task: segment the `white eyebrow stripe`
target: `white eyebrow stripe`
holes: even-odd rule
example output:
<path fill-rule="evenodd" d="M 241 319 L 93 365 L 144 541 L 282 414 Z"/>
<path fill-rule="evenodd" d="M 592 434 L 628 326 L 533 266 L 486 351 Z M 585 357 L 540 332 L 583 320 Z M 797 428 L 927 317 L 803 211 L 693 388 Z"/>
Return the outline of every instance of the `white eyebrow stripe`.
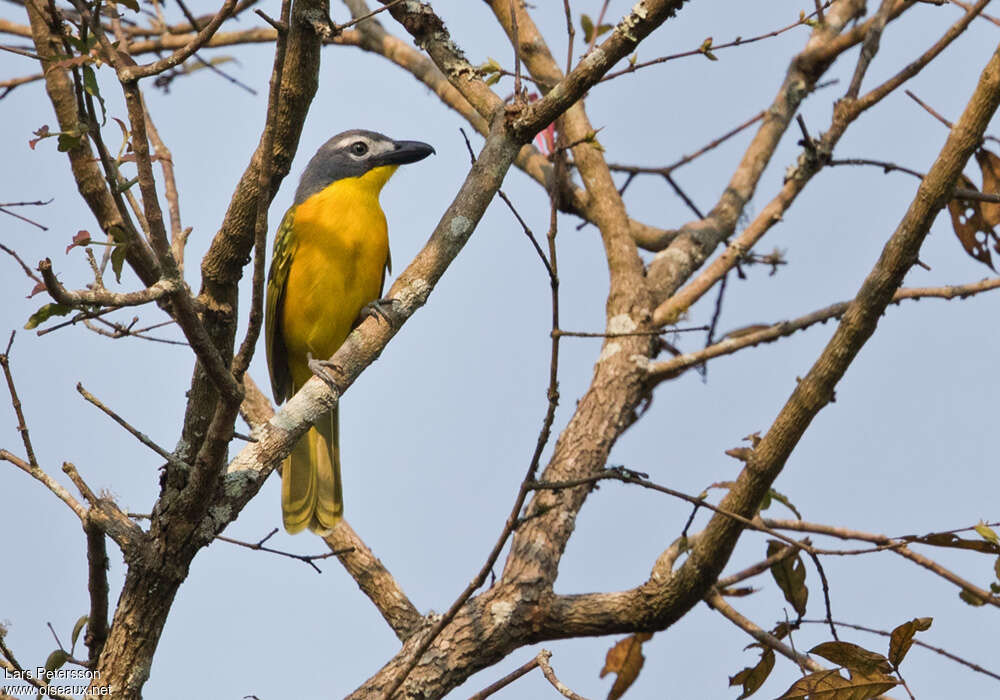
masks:
<path fill-rule="evenodd" d="M 339 150 L 354 142 L 360 140 L 370 144 L 370 140 L 365 137 L 357 135 L 348 135 L 341 139 L 335 143 L 335 148 Z"/>
<path fill-rule="evenodd" d="M 355 135 L 348 135 L 338 140 L 334 145 L 335 150 L 345 149 L 350 145 L 359 141 L 363 142 L 367 144 L 372 154 L 382 154 L 393 150 L 395 145 L 392 141 L 380 139 L 376 140 L 364 135 L 353 134 Z"/>

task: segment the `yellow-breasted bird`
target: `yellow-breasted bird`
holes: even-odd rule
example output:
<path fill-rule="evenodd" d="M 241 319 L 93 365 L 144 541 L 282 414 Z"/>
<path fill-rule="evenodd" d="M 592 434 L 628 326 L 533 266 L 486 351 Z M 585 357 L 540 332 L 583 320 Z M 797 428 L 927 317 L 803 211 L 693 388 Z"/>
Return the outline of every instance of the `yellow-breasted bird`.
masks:
<path fill-rule="evenodd" d="M 334 136 L 321 147 L 305 168 L 292 206 L 285 215 L 275 238 L 267 288 L 265 336 L 268 363 L 274 399 L 279 403 L 292 395 L 310 378 L 309 357 L 324 360 L 333 355 L 354 327 L 363 311 L 380 297 L 390 262 L 386 219 L 379 203 L 379 192 L 400 165 L 419 161 L 434 152 L 432 146 L 416 141 L 396 141 L 376 132 L 353 129 Z M 343 508 L 338 438 L 338 419 L 336 407 L 301 438 L 283 464 L 282 489 L 283 526 L 294 534 L 306 528 L 321 534 L 328 533 L 342 516 Z"/>

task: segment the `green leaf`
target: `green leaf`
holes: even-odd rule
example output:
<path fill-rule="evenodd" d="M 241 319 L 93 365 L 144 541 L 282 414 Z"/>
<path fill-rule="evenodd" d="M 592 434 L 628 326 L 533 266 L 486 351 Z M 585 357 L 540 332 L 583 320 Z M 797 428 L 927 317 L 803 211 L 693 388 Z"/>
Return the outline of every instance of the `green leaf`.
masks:
<path fill-rule="evenodd" d="M 48 671 L 55 671 L 64 665 L 70 656 L 61 649 L 55 649 L 47 658 L 45 665 L 45 669 Z"/>
<path fill-rule="evenodd" d="M 500 72 L 502 68 L 497 60 L 491 57 L 489 57 L 487 61 L 479 66 L 477 70 L 484 75 L 488 75 Z"/>
<path fill-rule="evenodd" d="M 809 654 L 815 654 L 827 659 L 837 665 L 865 675 L 876 673 L 888 674 L 892 672 L 892 667 L 887 659 L 880 654 L 870 651 L 852 643 L 839 641 L 833 641 L 820 644 L 809 650 Z"/>
<path fill-rule="evenodd" d="M 758 511 L 762 512 L 770 508 L 772 504 L 772 496 L 770 492 L 769 492 L 764 495 L 758 508 Z"/>
<path fill-rule="evenodd" d="M 759 662 L 753 667 L 748 667 L 729 678 L 729 686 L 741 685 L 744 690 L 737 700 L 742 700 L 754 694 L 764 683 L 773 669 L 775 662 L 775 656 L 773 650 L 769 648 L 764 648 Z"/>
<path fill-rule="evenodd" d="M 138 182 L 138 175 L 128 180 L 119 180 L 118 185 L 118 192 L 123 193 L 125 192 Z"/>
<path fill-rule="evenodd" d="M 489 86 L 498 83 L 502 76 L 500 73 L 493 73 L 485 80 L 485 84 Z"/>
<path fill-rule="evenodd" d="M 785 598 L 793 607 L 800 617 L 805 614 L 808 597 L 808 590 L 805 585 L 806 571 L 804 564 L 798 553 L 793 557 L 789 557 L 771 566 L 771 572 L 774 579 L 781 589 Z M 779 541 L 769 540 L 767 550 L 767 556 L 770 557 L 783 551 L 789 547 Z"/>
<path fill-rule="evenodd" d="M 63 132 L 58 134 L 57 143 L 57 150 L 60 152 L 67 152 L 77 147 L 81 144 L 81 138 L 79 134 L 75 134 L 68 132 Z"/>
<path fill-rule="evenodd" d="M 608 24 L 602 24 L 597 28 L 596 32 L 596 36 L 599 37 L 614 29 L 614 25 Z"/>
<path fill-rule="evenodd" d="M 71 638 L 71 644 L 74 648 L 80 633 L 88 621 L 89 617 L 85 615 L 78 619 L 73 628 Z"/>
<path fill-rule="evenodd" d="M 30 316 L 24 327 L 27 331 L 35 328 L 53 316 L 66 316 L 72 309 L 71 307 L 57 303 L 50 303 L 41 307 L 40 309 Z"/>
<path fill-rule="evenodd" d="M 772 500 L 777 501 L 790 510 L 798 519 L 802 519 L 801 513 L 797 509 L 787 496 L 774 489 L 770 489 L 760 503 L 759 511 L 767 510 L 772 504 Z"/>
<path fill-rule="evenodd" d="M 580 20 L 580 24 L 583 31 L 583 42 L 589 45 L 594 35 L 594 27 L 593 20 L 586 14 L 582 14 Z"/>
<path fill-rule="evenodd" d="M 117 282 L 121 283 L 121 276 L 127 252 L 127 243 L 122 243 L 115 246 L 111 253 L 111 262 L 113 271 Z"/>
<path fill-rule="evenodd" d="M 898 626 L 891 633 L 889 649 L 889 661 L 895 667 L 899 666 L 913 644 L 913 639 L 917 631 L 925 631 L 931 627 L 933 617 L 923 617 L 914 619 Z"/>
<path fill-rule="evenodd" d="M 96 73 L 91 65 L 84 65 L 82 69 L 83 77 L 83 86 L 86 93 L 98 99 L 101 107 L 102 121 L 102 127 L 106 122 L 106 110 L 104 100 L 100 93 L 96 78 Z"/>
<path fill-rule="evenodd" d="M 986 540 L 996 545 L 1000 545 L 1000 536 L 998 536 L 996 532 L 982 521 L 980 521 L 975 527 L 975 531 Z"/>

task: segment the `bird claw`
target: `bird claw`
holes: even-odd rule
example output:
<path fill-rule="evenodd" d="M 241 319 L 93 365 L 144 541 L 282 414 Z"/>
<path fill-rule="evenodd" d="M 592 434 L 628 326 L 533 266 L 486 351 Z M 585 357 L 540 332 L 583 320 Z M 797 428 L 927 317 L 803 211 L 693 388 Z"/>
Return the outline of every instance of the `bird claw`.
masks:
<path fill-rule="evenodd" d="M 368 303 L 363 307 L 359 313 L 355 323 L 355 327 L 365 320 L 369 317 L 374 317 L 391 325 L 391 321 L 388 314 L 392 309 L 395 299 L 386 296 L 386 298 L 378 299 Z"/>
<path fill-rule="evenodd" d="M 313 358 L 312 353 L 307 353 L 307 364 L 311 372 L 320 379 L 337 395 L 340 390 L 335 379 L 329 370 L 333 370 L 339 374 L 343 374 L 343 369 L 338 365 L 328 360 L 320 360 Z"/>

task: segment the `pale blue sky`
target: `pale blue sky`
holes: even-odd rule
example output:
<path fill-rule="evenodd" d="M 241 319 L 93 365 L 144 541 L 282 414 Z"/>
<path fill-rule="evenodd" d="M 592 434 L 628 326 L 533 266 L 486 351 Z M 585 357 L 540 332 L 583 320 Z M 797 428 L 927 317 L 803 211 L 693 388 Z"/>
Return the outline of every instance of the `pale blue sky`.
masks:
<path fill-rule="evenodd" d="M 421 611 L 444 611 L 477 571 L 499 533 L 531 453 L 545 408 L 549 319 L 548 283 L 538 259 L 504 205 L 495 204 L 428 302 L 346 395 L 341 413 L 346 515 Z M 928 300 L 892 308 L 775 483 L 810 520 L 888 534 L 922 533 L 1000 519 L 995 431 L 998 296 L 960 301 Z M 219 543 L 198 555 L 166 625 L 145 698 L 342 697 L 375 672 L 399 647 L 392 633 L 336 561 L 321 562 L 322 576 L 295 562 Z M 162 445 L 174 446 L 191 370 L 191 354 L 181 347 L 99 337 L 81 327 L 42 336 L 19 330 L 11 358 L 40 462 L 59 479 L 61 462 L 71 460 L 95 489 L 107 489 L 129 510 L 148 511 L 156 494 L 159 459 L 77 396 L 78 381 Z M 442 107 L 435 95 L 380 57 L 329 46 L 299 153 L 269 215 L 273 232 L 309 156 L 332 134 L 356 126 L 433 144 L 438 155 L 401 169 L 383 193 L 397 274 L 425 241 L 469 167 L 458 115 Z M 610 459 L 691 494 L 737 475 L 740 464 L 723 454 L 749 433 L 765 429 L 833 331 L 830 324 L 710 364 L 707 383 L 692 373 L 657 389 L 651 411 L 618 443 Z M 821 172 L 760 249 L 784 248 L 790 264 L 773 277 L 757 267 L 746 281 L 731 279 L 721 329 L 791 318 L 853 295 L 916 191 L 916 179 L 869 168 Z M 767 106 L 808 31 L 801 26 L 774 39 L 720 52 L 716 63 L 695 55 L 593 88 L 587 110 L 611 161 L 660 166 L 694 150 Z M 9 622 L 8 642 L 26 665 L 41 663 L 54 644 L 44 623 L 50 620 L 63 637 L 88 607 L 83 536 L 76 518 L 49 493 L 10 465 L 0 464 L 0 524 L 4 532 L 0 572 L 0 619 Z M 185 226 L 192 226 L 186 278 L 197 288 L 198 265 L 263 126 L 262 102 L 205 71 L 176 81 L 168 96 L 145 84 L 150 107 L 175 160 Z M 0 218 L 0 240 L 33 264 L 47 255 L 67 286 L 83 286 L 89 273 L 81 251 L 62 252 L 78 229 L 96 229 L 52 140 L 27 149 L 32 130 L 55 121 L 40 84 L 22 87 L 0 101 L 0 202 L 55 198 L 50 206 L 23 212 L 50 227 L 45 233 L 9 217 Z M 888 553 L 863 558 L 825 559 L 835 618 L 887 629 L 918 615 L 936 618 L 923 640 L 995 667 L 996 610 L 962 604 L 954 587 Z M 660 495 L 610 483 L 593 494 L 582 511 L 556 586 L 561 593 L 624 589 L 644 581 L 657 555 L 682 529 L 690 508 Z M 745 635 L 703 605 L 645 645 L 646 667 L 626 698 L 734 698 L 726 678 L 757 659 Z M 640 60 L 780 28 L 813 3 L 777 1 L 766 3 L 691 3 L 640 47 Z M 881 158 L 926 172 L 947 132 L 900 92 L 854 125 L 836 155 Z M 562 216 L 559 244 L 564 329 L 601 331 L 608 276 L 597 231 Z M 997 27 L 980 20 L 942 58 L 907 86 L 947 116 L 956 118 L 997 42 Z M 919 5 L 887 30 L 866 86 L 895 72 L 960 16 L 958 8 Z M 917 698 L 997 696 L 997 682 L 916 648 L 902 667 Z M 441 0 L 433 4 L 473 63 L 512 63 L 506 41 L 483 3 Z M 908 286 L 974 282 L 990 272 L 962 252 L 943 214 L 920 254 L 932 270 L 913 269 Z M 586 697 L 604 697 L 612 681 L 596 677 L 615 638 L 546 643 L 562 680 Z M 749 131 L 675 174 L 680 184 L 705 211 L 714 203 L 749 140 Z M 589 379 L 600 341 L 569 338 L 563 342 L 557 429 L 563 428 Z M 626 197 L 633 217 L 674 228 L 692 216 L 660 180 L 634 181 Z M 0 258 L 0 337 L 21 325 L 44 300 L 23 298 L 32 287 L 11 258 Z M 278 487 L 273 478 L 225 534 L 254 541 L 279 524 Z M 828 73 L 842 82 L 808 98 L 801 113 L 813 134 L 824 130 L 854 68 L 855 50 Z M 548 226 L 548 202 L 539 186 L 512 170 L 504 187 L 537 234 Z M 770 579 L 760 578 L 761 592 L 732 604 L 766 628 L 783 619 L 786 605 Z M 241 48 L 225 69 L 265 94 L 272 48 Z M 752 216 L 773 196 L 798 152 L 795 129 L 787 134 L 748 211 Z M 562 2 L 541 0 L 533 11 L 558 56 L 566 55 Z M 526 648 L 474 677 L 451 697 L 465 698 L 531 658 L 538 648 Z M 984 587 L 992 578 L 992 560 L 953 552 L 930 553 Z M 496 696 L 500 698 L 556 697 L 536 671 Z M 726 569 L 731 572 L 764 557 L 764 538 L 748 534 Z M 0 397 L 0 446 L 21 453 L 13 412 Z M 779 695 L 799 673 L 781 658 L 760 698 Z M 270 544 L 304 554 L 324 551 L 319 540 L 280 533 Z M 28 59 L 0 52 L 0 76 L 35 72 Z M 828 639 L 827 630 L 812 626 L 794 636 L 800 651 Z M 822 593 L 810 564 L 810 617 L 822 616 Z M 884 639 L 845 631 L 841 638 L 884 652 Z M 105 69 L 102 76 L 111 116 L 124 116 Z M 691 310 L 690 324 L 705 323 L 715 295 Z M 123 577 L 121 557 L 111 548 L 113 598 Z M 262 387 L 268 386 L 262 348 L 250 372 Z M 596 15 L 601 2 L 576 2 L 574 12 Z M 632 4 L 614 0 L 608 14 L 616 20 Z M 146 308 L 141 323 L 157 323 L 163 314 Z M 19 20 L 17 8 L 4 4 L 1 16 Z M 135 289 L 138 280 L 128 273 L 122 289 Z M 238 25 L 260 24 L 250 13 Z M 260 5 L 277 16 L 276 1 Z"/>

